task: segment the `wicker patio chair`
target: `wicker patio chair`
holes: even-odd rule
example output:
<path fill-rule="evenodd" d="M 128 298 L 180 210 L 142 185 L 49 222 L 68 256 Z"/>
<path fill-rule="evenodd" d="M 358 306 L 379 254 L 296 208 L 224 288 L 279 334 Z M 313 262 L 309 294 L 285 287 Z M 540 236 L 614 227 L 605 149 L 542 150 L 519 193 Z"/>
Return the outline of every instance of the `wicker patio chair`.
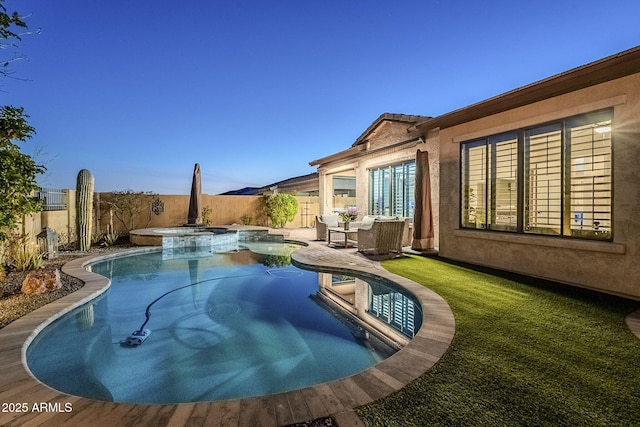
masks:
<path fill-rule="evenodd" d="M 412 235 L 413 229 L 410 218 L 404 218 L 404 227 L 402 241 L 402 247 L 409 246 L 411 246 L 413 237 Z"/>
<path fill-rule="evenodd" d="M 358 251 L 363 252 L 371 253 L 375 255 L 386 254 L 392 252 L 402 253 L 403 232 L 405 225 L 405 220 L 400 219 L 396 220 L 376 219 L 369 227 L 361 226 L 358 230 Z"/>
<path fill-rule="evenodd" d="M 316 240 L 327 240 L 328 227 L 338 227 L 338 214 L 333 214 L 331 215 L 324 215 L 316 216 L 316 231 L 317 235 Z"/>

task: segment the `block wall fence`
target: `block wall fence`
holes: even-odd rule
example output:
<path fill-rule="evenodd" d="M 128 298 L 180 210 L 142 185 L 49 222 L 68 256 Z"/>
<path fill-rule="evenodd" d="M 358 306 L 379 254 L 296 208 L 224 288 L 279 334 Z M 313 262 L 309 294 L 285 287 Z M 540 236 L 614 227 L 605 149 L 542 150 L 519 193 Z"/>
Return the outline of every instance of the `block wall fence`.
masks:
<path fill-rule="evenodd" d="M 202 208 L 210 208 L 210 225 L 215 226 L 242 224 L 243 215 L 252 216 L 252 225 L 270 226 L 261 208 L 261 196 L 203 195 L 201 199 Z M 66 210 L 43 211 L 24 217 L 16 232 L 27 237 L 35 243 L 37 234 L 47 226 L 59 234 L 60 245 L 75 241 L 75 190 L 65 190 Z M 150 207 L 136 216 L 133 229 L 156 227 L 180 227 L 187 223 L 187 218 L 190 195 L 153 195 L 163 203 L 163 211 L 156 215 Z M 298 203 L 298 212 L 294 220 L 286 224 L 285 228 L 294 228 L 315 227 L 315 217 L 320 214 L 319 200 L 317 196 L 296 196 Z M 107 232 L 111 217 L 101 201 L 111 193 L 94 193 L 94 232 L 101 233 Z M 335 196 L 333 206 L 339 209 L 355 203 L 355 198 Z M 114 214 L 113 223 L 115 231 L 121 235 L 127 229 Z"/>

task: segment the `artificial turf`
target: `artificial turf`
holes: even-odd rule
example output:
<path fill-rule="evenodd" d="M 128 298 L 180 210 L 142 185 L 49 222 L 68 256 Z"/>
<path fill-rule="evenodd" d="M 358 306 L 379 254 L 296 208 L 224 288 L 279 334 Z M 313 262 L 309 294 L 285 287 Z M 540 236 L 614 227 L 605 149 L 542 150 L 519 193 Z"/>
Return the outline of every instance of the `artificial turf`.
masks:
<path fill-rule="evenodd" d="M 625 317 L 640 306 L 639 302 L 521 276 L 502 274 L 429 258 L 409 257 L 384 262 L 383 266 L 390 271 L 413 280 L 437 292 L 449 303 L 456 319 L 456 333 L 450 349 L 435 367 L 401 390 L 383 399 L 358 409 L 358 413 L 368 426 L 640 426 L 640 340 L 633 335 L 625 324 Z"/>

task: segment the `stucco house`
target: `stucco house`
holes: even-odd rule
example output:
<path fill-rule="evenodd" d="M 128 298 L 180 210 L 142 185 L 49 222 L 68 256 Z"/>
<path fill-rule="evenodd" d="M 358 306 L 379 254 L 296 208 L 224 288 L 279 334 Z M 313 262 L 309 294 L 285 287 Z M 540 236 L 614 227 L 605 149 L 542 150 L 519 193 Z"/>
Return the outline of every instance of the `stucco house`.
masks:
<path fill-rule="evenodd" d="M 344 209 L 346 206 L 336 206 L 334 195 L 336 183 L 351 179 L 355 181 L 355 204 L 361 217 L 365 215 L 395 216 L 414 218 L 416 157 L 417 150 L 428 151 L 432 180 L 438 180 L 438 147 L 437 138 L 425 141 L 422 130 L 417 130 L 416 125 L 430 118 L 425 116 L 384 113 L 377 118 L 355 141 L 349 149 L 310 162 L 310 166 L 318 166 L 320 212 L 325 214 Z M 433 192 L 431 199 L 437 211 L 438 186 L 436 181 L 432 186 Z"/>
<path fill-rule="evenodd" d="M 357 202 L 366 213 L 376 213 L 378 196 L 377 177 L 382 181 L 413 161 L 417 150 L 429 152 L 436 246 L 443 257 L 547 279 L 633 298 L 640 299 L 640 218 L 636 211 L 640 206 L 640 46 L 434 118 L 384 114 L 347 150 L 310 163 L 318 166 L 321 203 L 323 193 L 330 193 L 331 176 L 349 173 L 356 177 Z M 411 209 L 389 209 L 391 215 L 412 216 Z M 320 211 L 327 212 L 332 208 L 325 204 Z M 412 185 L 404 181 L 404 189 Z"/>

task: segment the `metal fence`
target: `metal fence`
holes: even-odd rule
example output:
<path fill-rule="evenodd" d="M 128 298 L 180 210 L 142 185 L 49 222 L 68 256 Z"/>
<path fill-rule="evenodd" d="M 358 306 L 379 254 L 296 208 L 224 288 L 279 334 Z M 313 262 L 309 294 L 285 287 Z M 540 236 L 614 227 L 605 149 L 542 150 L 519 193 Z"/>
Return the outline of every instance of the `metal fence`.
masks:
<path fill-rule="evenodd" d="M 52 211 L 67 210 L 67 191 L 59 189 L 42 188 L 36 192 L 36 197 L 42 201 L 42 211 Z"/>

